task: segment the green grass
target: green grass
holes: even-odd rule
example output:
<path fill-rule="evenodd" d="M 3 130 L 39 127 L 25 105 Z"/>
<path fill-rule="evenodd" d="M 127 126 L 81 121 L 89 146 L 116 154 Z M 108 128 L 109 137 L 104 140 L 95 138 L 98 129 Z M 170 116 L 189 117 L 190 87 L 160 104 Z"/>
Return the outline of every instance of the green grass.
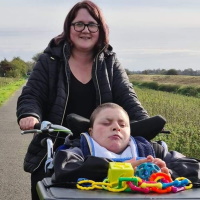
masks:
<path fill-rule="evenodd" d="M 165 129 L 170 130 L 171 134 L 170 135 L 160 134 L 155 139 L 156 141 L 160 139 L 166 141 L 168 145 L 170 150 L 176 150 L 188 156 L 193 157 L 200 158 L 199 151 L 200 153 L 200 129 L 199 125 L 200 109 L 200 99 L 198 98 L 183 96 L 181 95 L 147 89 L 135 87 L 135 90 L 143 106 L 148 112 L 152 116 L 157 115 L 161 115 L 166 118 L 167 122 Z"/>
<path fill-rule="evenodd" d="M 8 100 L 12 94 L 22 86 L 26 81 L 25 79 L 10 79 L 2 80 L 5 78 L 0 78 L 0 106 Z"/>

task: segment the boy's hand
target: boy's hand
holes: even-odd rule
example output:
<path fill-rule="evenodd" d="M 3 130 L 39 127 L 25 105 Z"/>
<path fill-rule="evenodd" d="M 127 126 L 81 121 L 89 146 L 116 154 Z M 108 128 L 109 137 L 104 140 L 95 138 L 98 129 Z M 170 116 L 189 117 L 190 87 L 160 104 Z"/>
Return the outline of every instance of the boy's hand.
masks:
<path fill-rule="evenodd" d="M 134 168 L 146 162 L 151 162 L 157 165 L 161 170 L 161 172 L 165 173 L 169 175 L 170 175 L 169 170 L 166 166 L 166 163 L 162 160 L 158 158 L 153 158 L 153 156 L 149 155 L 150 156 L 146 156 L 148 157 L 143 159 L 137 160 L 134 158 L 130 160 L 124 162 L 126 162 L 131 163 L 133 168 Z"/>
<path fill-rule="evenodd" d="M 165 173 L 170 176 L 171 176 L 169 172 L 169 169 L 167 167 L 165 162 L 159 158 L 152 158 L 154 159 L 152 163 L 156 164 L 159 168 L 160 166 L 161 172 Z"/>
<path fill-rule="evenodd" d="M 141 164 L 145 163 L 146 162 L 153 162 L 153 159 L 155 159 L 151 156 L 147 156 L 147 158 L 136 160 L 136 158 L 133 158 L 129 160 L 125 161 L 126 162 L 131 163 L 132 167 L 134 168 L 140 165 Z"/>

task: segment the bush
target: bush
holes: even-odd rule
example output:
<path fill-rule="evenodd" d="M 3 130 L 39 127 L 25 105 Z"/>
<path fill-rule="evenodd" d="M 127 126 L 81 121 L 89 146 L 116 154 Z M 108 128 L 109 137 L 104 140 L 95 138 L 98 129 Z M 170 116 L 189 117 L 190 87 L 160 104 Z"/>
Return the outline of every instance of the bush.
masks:
<path fill-rule="evenodd" d="M 179 85 L 165 84 L 160 84 L 158 88 L 158 90 L 163 91 L 177 93 L 177 92 L 180 87 Z"/>
<path fill-rule="evenodd" d="M 185 86 L 187 87 L 183 87 L 179 88 L 178 93 L 183 95 L 197 97 L 199 96 L 199 93 L 197 88 L 190 86 Z"/>
<path fill-rule="evenodd" d="M 159 85 L 158 84 L 157 82 L 143 82 L 139 84 L 141 85 L 139 86 L 145 87 L 151 89 L 157 90 Z"/>

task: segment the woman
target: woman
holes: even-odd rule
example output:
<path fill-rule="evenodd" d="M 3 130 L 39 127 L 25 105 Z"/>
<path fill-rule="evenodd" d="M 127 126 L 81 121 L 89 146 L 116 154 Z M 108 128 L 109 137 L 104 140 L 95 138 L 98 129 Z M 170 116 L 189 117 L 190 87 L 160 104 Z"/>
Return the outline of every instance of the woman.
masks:
<path fill-rule="evenodd" d="M 76 4 L 69 12 L 65 20 L 63 33 L 53 39 L 38 60 L 31 75 L 18 100 L 17 107 L 17 116 L 19 125 L 22 130 L 32 129 L 36 123 L 46 120 L 56 124 L 67 126 L 66 120 L 66 116 L 71 113 L 75 113 L 87 118 L 89 118 L 93 110 L 99 105 L 106 102 L 113 102 L 122 106 L 128 113 L 131 120 L 139 120 L 148 118 L 148 115 L 141 105 L 129 81 L 126 73 L 119 62 L 109 43 L 108 36 L 108 28 L 100 9 L 92 1 L 83 1 Z M 36 183 L 44 177 L 43 167 L 46 153 L 46 149 L 41 147 L 40 142 L 42 138 L 38 135 L 32 141 L 28 149 L 24 164 L 24 169 L 31 174 L 33 191 Z M 60 139 L 56 138 L 54 143 L 55 147 L 61 143 Z"/>

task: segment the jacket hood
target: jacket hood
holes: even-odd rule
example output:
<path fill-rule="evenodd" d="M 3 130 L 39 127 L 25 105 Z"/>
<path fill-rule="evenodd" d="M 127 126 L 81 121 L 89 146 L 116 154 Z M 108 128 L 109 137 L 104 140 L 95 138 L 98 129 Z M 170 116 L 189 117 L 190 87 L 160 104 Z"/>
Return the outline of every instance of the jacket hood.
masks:
<path fill-rule="evenodd" d="M 44 49 L 44 53 L 46 53 L 50 55 L 51 56 L 58 58 L 62 58 L 63 56 L 63 48 L 64 42 L 62 42 L 58 45 L 56 45 L 54 39 L 52 39 L 49 43 L 45 50 Z"/>

